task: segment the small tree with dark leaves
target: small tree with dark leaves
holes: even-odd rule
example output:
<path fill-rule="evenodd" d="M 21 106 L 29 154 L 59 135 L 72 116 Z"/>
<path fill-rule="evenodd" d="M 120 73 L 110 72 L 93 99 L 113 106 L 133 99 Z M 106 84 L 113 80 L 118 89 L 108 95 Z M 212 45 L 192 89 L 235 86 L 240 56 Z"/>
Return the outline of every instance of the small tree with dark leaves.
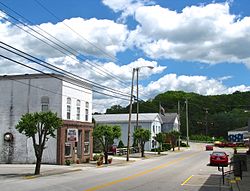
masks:
<path fill-rule="evenodd" d="M 150 140 L 151 132 L 149 130 L 141 128 L 137 128 L 134 132 L 133 136 L 135 140 L 137 140 L 141 148 L 141 157 L 144 157 L 144 151 L 145 143 L 149 141 Z"/>
<path fill-rule="evenodd" d="M 166 134 L 165 134 L 161 132 L 157 134 L 156 135 L 154 138 L 159 144 L 158 153 L 159 153 L 159 155 L 162 150 L 162 145 L 166 140 Z"/>
<path fill-rule="evenodd" d="M 22 116 L 20 120 L 16 126 L 16 129 L 21 133 L 32 139 L 36 158 L 37 159 L 36 164 L 35 171 L 35 175 L 40 174 L 40 170 L 43 152 L 45 148 L 46 143 L 50 137 L 55 137 L 55 132 L 62 124 L 62 119 L 58 118 L 56 113 L 53 113 L 49 111 L 50 112 L 43 112 L 27 113 Z"/>
<path fill-rule="evenodd" d="M 174 130 L 169 132 L 168 131 L 167 136 L 170 138 L 172 150 L 174 151 L 175 149 L 176 144 L 177 140 L 180 135 L 180 132 Z"/>
<path fill-rule="evenodd" d="M 102 125 L 98 125 L 94 128 L 93 133 L 94 138 L 98 139 L 100 142 L 102 146 L 103 152 L 104 152 L 105 164 L 108 164 L 108 155 L 109 147 L 113 144 L 114 140 L 114 139 L 118 139 L 121 135 L 121 130 L 120 126 Z"/>

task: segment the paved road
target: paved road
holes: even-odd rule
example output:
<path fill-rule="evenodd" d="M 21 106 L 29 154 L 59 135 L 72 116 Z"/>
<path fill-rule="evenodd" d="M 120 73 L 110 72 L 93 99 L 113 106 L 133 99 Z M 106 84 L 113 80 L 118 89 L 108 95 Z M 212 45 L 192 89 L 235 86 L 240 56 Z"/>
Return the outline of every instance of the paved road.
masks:
<path fill-rule="evenodd" d="M 148 159 L 135 162 L 128 165 L 114 166 L 98 168 L 93 168 L 77 172 L 30 179 L 17 178 L 13 179 L 6 179 L 2 181 L 0 190 L 7 191 L 27 191 L 31 190 L 40 191 L 50 191 L 54 190 L 67 191 L 92 191 L 96 190 L 105 191 L 109 190 L 116 191 L 125 191 L 129 190 L 138 191 L 153 191 L 151 190 L 178 191 L 182 190 L 189 191 L 214 191 L 218 190 L 223 191 L 229 190 L 228 186 L 222 185 L 222 181 L 221 174 L 216 167 L 207 166 L 210 152 L 204 150 L 203 144 L 195 144 L 189 151 L 171 153 L 165 156 Z"/>

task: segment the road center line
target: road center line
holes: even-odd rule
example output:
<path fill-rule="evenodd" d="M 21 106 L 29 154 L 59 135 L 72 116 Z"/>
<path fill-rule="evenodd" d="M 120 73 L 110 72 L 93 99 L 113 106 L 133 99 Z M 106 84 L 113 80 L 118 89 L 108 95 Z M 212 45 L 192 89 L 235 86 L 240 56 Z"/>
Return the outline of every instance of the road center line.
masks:
<path fill-rule="evenodd" d="M 181 185 L 182 186 L 186 184 L 193 176 L 192 174 L 191 176 L 186 179 Z"/>
<path fill-rule="evenodd" d="M 197 153 L 191 154 L 185 157 L 182 157 L 180 158 L 169 162 L 155 167 L 141 172 L 124 178 L 118 179 L 114 181 L 109 182 L 99 185 L 93 187 L 85 190 L 83 191 L 94 191 L 114 185 L 118 183 L 124 182 L 130 180 L 144 175 L 149 173 L 166 167 L 179 162 L 183 160 L 199 153 L 201 152 L 199 152 Z"/>

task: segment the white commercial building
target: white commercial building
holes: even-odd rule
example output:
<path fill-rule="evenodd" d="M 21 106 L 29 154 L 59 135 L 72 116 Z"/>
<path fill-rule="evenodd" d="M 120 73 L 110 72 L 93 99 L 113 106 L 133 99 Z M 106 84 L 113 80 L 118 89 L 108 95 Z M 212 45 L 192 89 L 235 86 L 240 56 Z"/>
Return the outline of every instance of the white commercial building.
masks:
<path fill-rule="evenodd" d="M 54 74 L 30 74 L 24 75 L 0 76 L 0 163 L 34 163 L 36 159 L 34 153 L 32 141 L 17 131 L 15 127 L 23 114 L 28 113 L 44 111 L 49 111 L 56 112 L 59 117 L 63 119 L 63 125 L 57 132 L 56 139 L 50 138 L 46 146 L 48 147 L 44 150 L 43 159 L 43 163 L 64 164 L 66 159 L 76 159 L 82 161 L 92 157 L 92 138 L 91 136 L 93 128 L 92 121 L 92 86 L 85 82 L 60 75 Z M 67 129 L 76 129 L 78 138 L 76 142 L 68 142 L 67 137 Z M 6 139 L 10 135 L 14 138 L 11 140 Z"/>

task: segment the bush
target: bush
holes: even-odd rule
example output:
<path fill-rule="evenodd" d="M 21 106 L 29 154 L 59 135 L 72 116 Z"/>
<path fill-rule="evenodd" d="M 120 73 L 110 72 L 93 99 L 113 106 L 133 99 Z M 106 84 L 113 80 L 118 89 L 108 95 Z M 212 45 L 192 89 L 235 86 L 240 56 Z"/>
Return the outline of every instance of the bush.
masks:
<path fill-rule="evenodd" d="M 151 148 L 151 152 L 157 152 L 158 151 L 157 148 L 153 148 L 152 150 Z"/>
<path fill-rule="evenodd" d="M 171 149 L 171 144 L 167 143 L 163 143 L 162 145 L 162 149 L 163 151 L 167 151 Z"/>
<path fill-rule="evenodd" d="M 93 160 L 96 161 L 98 161 L 100 157 L 100 155 L 96 154 L 93 156 Z"/>
<path fill-rule="evenodd" d="M 220 141 L 224 141 L 223 137 L 216 137 L 218 138 L 214 137 L 214 138 L 209 136 L 201 135 L 191 135 L 190 138 L 190 140 L 198 141 L 207 142 Z"/>
<path fill-rule="evenodd" d="M 65 159 L 65 164 L 69 166 L 71 164 L 71 160 L 67 159 L 66 161 Z"/>
<path fill-rule="evenodd" d="M 123 140 L 120 140 L 117 147 L 120 148 L 124 148 L 125 147 L 122 141 Z"/>
<path fill-rule="evenodd" d="M 183 142 L 181 142 L 180 146 L 183 147 L 187 147 L 187 144 Z"/>

